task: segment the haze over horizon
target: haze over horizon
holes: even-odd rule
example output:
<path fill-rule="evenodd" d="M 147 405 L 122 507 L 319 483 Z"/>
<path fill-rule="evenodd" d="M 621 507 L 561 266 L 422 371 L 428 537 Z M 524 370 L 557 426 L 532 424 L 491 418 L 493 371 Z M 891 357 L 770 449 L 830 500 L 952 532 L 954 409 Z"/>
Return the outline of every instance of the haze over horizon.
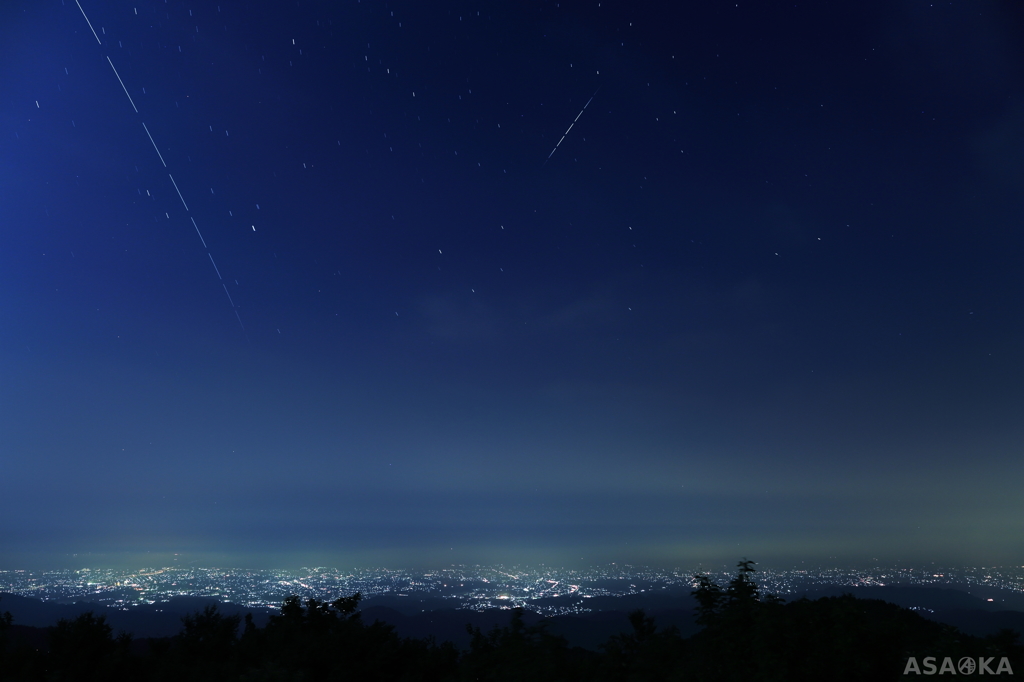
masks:
<path fill-rule="evenodd" d="M 809 6 L 778 3 L 477 2 L 234 2 L 21 0 L 0 7 L 0 570 L 74 565 L 82 555 L 121 563 L 175 555 L 224 566 L 523 564 L 594 565 L 611 562 L 672 566 L 754 559 L 762 564 L 935 562 L 970 565 L 1024 564 L 1024 361 L 1024 242 L 1024 5 L 1004 2 L 891 3 Z"/>

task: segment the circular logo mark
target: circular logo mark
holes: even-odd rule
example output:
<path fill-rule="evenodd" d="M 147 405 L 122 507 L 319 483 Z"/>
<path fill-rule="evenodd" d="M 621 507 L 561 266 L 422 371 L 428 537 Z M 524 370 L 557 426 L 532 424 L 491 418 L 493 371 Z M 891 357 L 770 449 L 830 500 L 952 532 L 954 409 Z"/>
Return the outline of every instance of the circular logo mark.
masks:
<path fill-rule="evenodd" d="M 958 663 L 958 669 L 961 674 L 968 675 L 973 674 L 976 669 L 976 663 L 971 657 L 962 657 Z"/>

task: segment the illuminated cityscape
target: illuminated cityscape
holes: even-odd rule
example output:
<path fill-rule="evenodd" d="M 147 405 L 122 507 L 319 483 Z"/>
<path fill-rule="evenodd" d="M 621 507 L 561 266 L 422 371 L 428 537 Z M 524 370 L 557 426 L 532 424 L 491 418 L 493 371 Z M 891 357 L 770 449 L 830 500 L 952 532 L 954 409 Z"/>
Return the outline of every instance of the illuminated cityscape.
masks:
<path fill-rule="evenodd" d="M 629 595 L 676 596 L 687 594 L 696 585 L 695 574 L 705 574 L 724 586 L 735 573 L 724 569 L 660 570 L 613 564 L 584 570 L 572 570 L 547 567 L 457 566 L 431 571 L 394 570 L 379 568 L 344 570 L 320 567 L 295 570 L 252 570 L 189 567 L 148 568 L 139 570 L 88 569 L 52 571 L 0 570 L 0 592 L 64 603 L 84 601 L 121 609 L 160 603 L 175 597 L 204 597 L 260 609 L 277 607 L 290 595 L 329 601 L 358 592 L 369 600 L 382 597 L 441 600 L 432 602 L 435 608 L 483 610 L 521 608 L 545 615 L 579 613 L 612 608 L 602 597 L 621 597 Z M 835 568 L 772 570 L 757 571 L 755 580 L 764 592 L 785 597 L 825 587 L 865 587 L 894 585 L 967 589 L 977 588 L 982 596 L 1024 592 L 1024 566 L 945 569 L 885 568 L 858 571 Z"/>

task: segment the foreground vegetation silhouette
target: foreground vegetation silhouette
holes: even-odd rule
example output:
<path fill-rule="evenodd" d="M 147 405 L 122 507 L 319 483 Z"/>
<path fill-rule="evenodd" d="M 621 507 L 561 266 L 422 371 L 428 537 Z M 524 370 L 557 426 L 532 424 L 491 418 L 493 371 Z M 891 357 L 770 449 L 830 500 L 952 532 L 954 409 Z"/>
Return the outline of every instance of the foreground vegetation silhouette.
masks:
<path fill-rule="evenodd" d="M 703 629 L 684 639 L 675 628 L 661 628 L 641 610 L 629 614 L 632 631 L 613 636 L 596 651 L 570 647 L 564 638 L 547 633 L 544 621 L 527 627 L 521 610 L 512 611 L 509 625 L 486 632 L 468 626 L 471 642 L 463 652 L 450 643 L 399 637 L 388 624 L 363 622 L 358 609 L 360 594 L 327 603 L 290 596 L 263 629 L 255 626 L 251 617 L 224 616 L 214 605 L 184 617 L 178 636 L 134 642 L 128 634 L 115 635 L 103 616 L 87 613 L 49 628 L 43 644 L 14 636 L 10 614 L 0 614 L 0 680 L 7 681 L 228 681 L 249 682 L 335 680 L 386 681 L 608 681 L 687 680 L 717 682 L 802 681 L 806 680 L 875 681 L 903 679 L 908 657 L 995 658 L 1007 657 L 1015 673 L 1023 670 L 1024 650 L 1011 630 L 986 638 L 973 637 L 889 603 L 846 596 L 789 602 L 761 593 L 753 579 L 753 561 L 740 561 L 736 577 L 724 588 L 704 576 L 696 576 L 697 622 Z"/>

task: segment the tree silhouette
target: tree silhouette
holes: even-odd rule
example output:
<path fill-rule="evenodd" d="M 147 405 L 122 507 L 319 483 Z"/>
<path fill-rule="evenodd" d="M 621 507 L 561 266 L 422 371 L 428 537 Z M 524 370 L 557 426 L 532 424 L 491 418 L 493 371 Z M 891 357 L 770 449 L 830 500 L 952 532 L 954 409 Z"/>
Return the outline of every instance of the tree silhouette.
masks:
<path fill-rule="evenodd" d="M 669 680 L 682 675 L 686 647 L 675 626 L 658 632 L 653 618 L 647 616 L 641 608 L 628 614 L 632 632 L 612 636 L 601 648 L 606 654 L 601 666 L 601 677 L 610 680 L 622 681 L 645 680 Z"/>
<path fill-rule="evenodd" d="M 228 679 L 238 669 L 235 660 L 237 644 L 237 633 L 241 619 L 239 615 L 226 616 L 220 613 L 216 605 L 206 605 L 203 611 L 186 615 L 182 619 L 182 630 L 173 640 L 172 647 L 181 669 L 193 680 L 217 680 Z"/>
<path fill-rule="evenodd" d="M 532 626 L 525 626 L 521 607 L 512 610 L 510 625 L 500 628 L 496 626 L 485 635 L 479 627 L 467 626 L 467 630 L 472 637 L 469 651 L 459 660 L 462 680 L 485 680 L 500 682 L 519 680 L 556 681 L 586 679 L 586 666 L 582 665 L 584 657 L 571 653 L 565 638 L 547 633 L 545 621 Z"/>
<path fill-rule="evenodd" d="M 7 611 L 0 613 L 0 654 L 2 654 L 7 642 L 7 632 L 10 628 L 13 619 L 11 613 Z"/>
<path fill-rule="evenodd" d="M 358 607 L 362 595 L 357 594 L 328 603 L 309 598 L 304 602 L 297 596 L 288 597 L 283 603 L 280 615 L 273 615 L 265 628 L 256 628 L 248 618 L 239 645 L 239 658 L 247 680 L 269 679 L 361 680 L 433 680 L 452 679 L 456 673 L 458 654 L 451 644 L 436 646 L 432 640 L 399 639 L 392 627 L 378 621 L 368 625 L 363 622 Z"/>
<path fill-rule="evenodd" d="M 100 680 L 117 679 L 126 674 L 128 653 L 132 637 L 126 633 L 120 633 L 116 639 L 112 636 L 112 629 L 106 622 L 105 616 L 96 616 L 90 611 L 70 620 L 61 618 L 49 633 L 49 670 L 56 675 L 57 679 Z"/>

